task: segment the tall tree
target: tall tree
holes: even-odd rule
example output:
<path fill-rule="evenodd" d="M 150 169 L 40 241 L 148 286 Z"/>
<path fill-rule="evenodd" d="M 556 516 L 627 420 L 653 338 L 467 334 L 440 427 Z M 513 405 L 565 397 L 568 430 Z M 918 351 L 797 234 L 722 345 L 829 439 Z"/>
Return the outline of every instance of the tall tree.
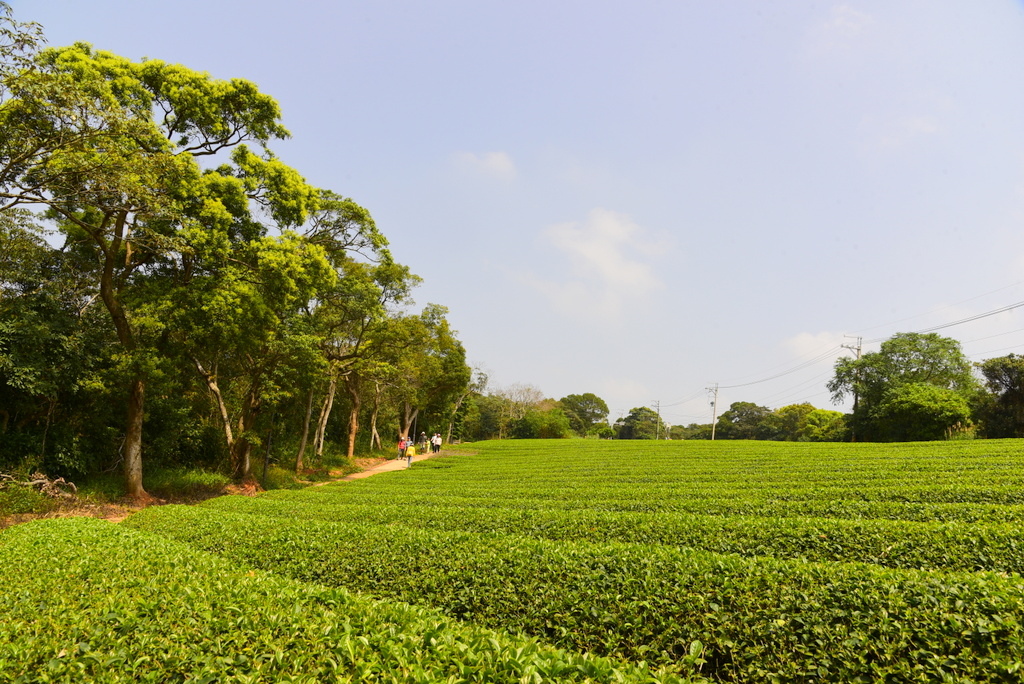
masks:
<path fill-rule="evenodd" d="M 836 361 L 833 378 L 827 385 L 835 401 L 840 401 L 853 394 L 859 398 L 852 420 L 858 435 L 870 440 L 889 440 L 897 438 L 891 431 L 895 418 L 886 412 L 906 405 L 902 398 L 897 402 L 892 394 L 905 385 L 925 385 L 954 392 L 968 402 L 973 401 L 981 387 L 972 372 L 972 366 L 962 352 L 958 341 L 932 333 L 900 333 L 882 343 L 879 351 L 863 355 L 860 359 L 843 358 Z M 925 404 L 930 404 L 938 410 L 945 403 L 930 401 Z M 942 409 L 939 414 L 951 416 Z"/>
<path fill-rule="evenodd" d="M 991 394 L 984 398 L 979 413 L 985 435 L 993 438 L 1024 437 L 1024 356 L 1013 354 L 986 360 L 977 365 Z"/>
<path fill-rule="evenodd" d="M 772 420 L 773 416 L 770 409 L 750 402 L 735 402 L 719 417 L 716 427 L 717 437 L 723 439 L 742 439 L 746 440 L 767 439 L 771 438 L 776 427 Z"/>
<path fill-rule="evenodd" d="M 128 411 L 123 456 L 127 496 L 140 500 L 148 497 L 142 485 L 142 429 L 147 371 L 152 366 L 149 335 L 160 322 L 139 320 L 134 308 L 147 279 L 157 273 L 161 261 L 178 258 L 183 233 L 202 232 L 208 222 L 244 212 L 238 207 L 226 207 L 223 188 L 233 185 L 243 190 L 242 197 L 263 204 L 275 221 L 285 225 L 303 222 L 306 196 L 291 191 L 292 180 L 269 155 L 261 156 L 243 147 L 246 141 L 262 147 L 272 139 L 287 137 L 276 102 L 245 80 L 215 80 L 207 74 L 155 60 L 135 62 L 81 44 L 40 52 L 32 68 L 19 71 L 5 83 L 7 98 L 0 109 L 0 129 L 11 132 L 0 146 L 0 156 L 5 170 L 0 179 L 0 198 L 8 207 L 23 203 L 47 207 L 69 239 L 91 251 L 96 264 L 98 292 L 113 324 L 130 370 Z M 197 158 L 216 154 L 235 147 L 230 170 L 213 179 L 203 176 Z"/>
<path fill-rule="evenodd" d="M 274 404 L 290 392 L 288 377 L 295 366 L 315 364 L 318 352 L 315 340 L 298 322 L 303 305 L 333 282 L 334 274 L 321 248 L 288 231 L 279 236 L 261 236 L 233 247 L 214 268 L 207 264 L 204 274 L 191 277 L 160 299 L 160 318 L 167 322 L 174 343 L 207 385 L 219 417 L 235 480 L 244 481 L 251 478 L 251 457 L 256 419 L 268 404 Z"/>
<path fill-rule="evenodd" d="M 592 427 L 607 420 L 609 409 L 604 400 L 592 393 L 570 394 L 558 401 L 570 422 L 571 427 L 581 436 L 586 436 Z"/>
<path fill-rule="evenodd" d="M 629 414 L 615 422 L 616 439 L 656 439 L 659 434 L 667 438 L 669 434 L 666 426 L 655 411 L 647 407 L 638 407 L 630 410 Z"/>
<path fill-rule="evenodd" d="M 456 399 L 470 382 L 472 370 L 465 362 L 465 349 L 452 331 L 446 318 L 447 308 L 432 304 L 424 309 L 419 316 L 407 318 L 403 323 L 405 333 L 412 344 L 402 356 L 397 373 L 397 391 L 401 399 L 400 437 L 409 437 L 421 410 L 431 410 L 436 416 L 448 416 Z"/>
<path fill-rule="evenodd" d="M 798 441 L 820 442 L 825 441 L 842 441 L 847 438 L 847 428 L 844 416 L 841 412 L 824 409 L 815 409 L 806 415 L 798 437 Z"/>

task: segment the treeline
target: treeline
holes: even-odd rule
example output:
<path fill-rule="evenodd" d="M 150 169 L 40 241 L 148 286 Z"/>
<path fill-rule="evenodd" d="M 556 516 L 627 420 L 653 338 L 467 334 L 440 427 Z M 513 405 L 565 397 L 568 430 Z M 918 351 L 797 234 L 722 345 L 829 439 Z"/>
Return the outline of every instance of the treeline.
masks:
<path fill-rule="evenodd" d="M 651 407 L 636 407 L 609 425 L 607 404 L 594 394 L 570 395 L 560 400 L 546 399 L 535 387 L 519 386 L 485 395 L 479 387 L 468 396 L 466 432 L 476 438 L 561 438 L 573 436 L 625 439 L 709 439 L 794 441 L 809 442 L 866 441 L 882 442 L 1024 437 L 1024 356 L 1011 354 L 972 364 L 962 352 L 959 341 L 933 333 L 899 333 L 882 343 L 879 351 L 837 360 L 828 388 L 835 402 L 853 399 L 850 413 L 818 408 L 807 402 L 774 409 L 744 401 L 734 402 L 711 424 L 668 425 Z"/>
<path fill-rule="evenodd" d="M 852 410 L 846 414 L 818 408 L 806 403 L 791 405 L 774 410 L 748 402 L 733 402 L 714 424 L 714 438 L 795 441 L 860 441 L 885 442 L 1024 437 L 1024 357 L 1012 354 L 973 363 L 963 354 L 959 341 L 933 333 L 899 333 L 882 343 L 879 350 L 854 358 L 839 358 L 827 386 L 834 401 L 852 400 Z M 712 424 L 693 424 L 684 428 L 672 427 L 672 437 L 711 439 Z"/>
<path fill-rule="evenodd" d="M 545 397 L 541 390 L 530 385 L 516 384 L 506 388 L 485 392 L 488 377 L 478 372 L 458 415 L 460 433 L 469 440 L 521 438 L 526 439 L 554 439 L 576 437 L 608 438 L 614 436 L 614 431 L 607 421 L 609 410 L 604 400 L 592 393 L 571 394 L 558 400 Z"/>
<path fill-rule="evenodd" d="M 349 198 L 311 184 L 273 154 L 271 142 L 288 137 L 277 103 L 246 80 L 217 80 L 204 73 L 156 60 L 134 62 L 84 44 L 43 50 L 40 27 L 14 21 L 8 7 L 0 2 L 0 468 L 33 468 L 76 477 L 120 467 L 128 496 L 143 499 L 142 463 L 219 466 L 241 482 L 252 478 L 255 459 L 271 457 L 299 471 L 331 450 L 351 456 L 357 448 L 378 448 L 415 429 L 452 436 L 471 380 L 464 352 L 439 305 L 411 312 L 410 292 L 420 280 L 394 259 L 368 211 Z"/>

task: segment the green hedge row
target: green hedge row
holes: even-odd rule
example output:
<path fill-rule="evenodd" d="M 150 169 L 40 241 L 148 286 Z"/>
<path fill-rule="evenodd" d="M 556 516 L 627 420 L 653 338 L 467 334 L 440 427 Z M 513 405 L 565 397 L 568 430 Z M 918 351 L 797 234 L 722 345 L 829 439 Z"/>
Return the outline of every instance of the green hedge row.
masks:
<path fill-rule="evenodd" d="M 194 507 L 149 508 L 122 523 L 182 540 L 241 562 L 306 580 L 356 588 L 378 595 L 437 607 L 452 616 L 506 629 L 520 629 L 565 647 L 654 663 L 674 663 L 686 672 L 694 648 L 704 645 L 702 674 L 725 681 L 823 681 L 864 682 L 1019 681 L 1024 663 L 1024 585 L 1019 578 L 986 573 L 947 573 L 889 570 L 862 564 L 822 564 L 741 557 L 661 546 L 548 541 L 500 534 L 446 533 L 394 525 L 364 525 L 267 518 Z"/>
<path fill-rule="evenodd" d="M 511 637 L 453 622 L 435 612 L 402 604 L 377 602 L 336 589 L 302 583 L 261 572 L 242 570 L 225 560 L 158 537 L 91 519 L 40 520 L 0 532 L 0 682 L 187 682 L 204 683 L 305 682 L 663 682 L 678 681 L 674 676 L 604 659 L 559 651 L 523 637 Z"/>
<path fill-rule="evenodd" d="M 743 498 L 678 498 L 674 500 L 650 501 L 644 491 L 636 491 L 632 498 L 603 498 L 598 495 L 560 500 L 482 495 L 471 498 L 459 490 L 457 482 L 450 487 L 415 490 L 409 487 L 373 486 L 385 483 L 389 478 L 378 476 L 379 483 L 364 481 L 319 487 L 314 490 L 268 492 L 260 497 L 265 499 L 306 501 L 315 496 L 326 504 L 335 503 L 374 505 L 447 506 L 465 508 L 512 508 L 526 510 L 594 510 L 642 513 L 684 513 L 704 515 L 782 517 L 817 517 L 858 520 L 869 519 L 905 520 L 918 522 L 983 523 L 1024 523 L 1024 505 L 964 503 L 931 503 L 832 499 L 796 500 L 763 499 L 753 495 Z"/>
<path fill-rule="evenodd" d="M 325 504 L 322 497 L 311 493 L 307 497 L 288 500 L 231 496 L 211 500 L 202 505 L 218 510 L 332 522 L 396 523 L 429 529 L 516 534 L 555 540 L 576 540 L 654 544 L 699 548 L 718 553 L 805 559 L 818 562 L 866 562 L 892 568 L 1024 572 L 1024 540 L 1018 525 L 945 524 L 879 520 L 862 521 L 803 518 L 730 517 L 668 513 L 659 514 L 581 510 L 572 511 L 496 508 L 467 509 L 453 506 Z"/>

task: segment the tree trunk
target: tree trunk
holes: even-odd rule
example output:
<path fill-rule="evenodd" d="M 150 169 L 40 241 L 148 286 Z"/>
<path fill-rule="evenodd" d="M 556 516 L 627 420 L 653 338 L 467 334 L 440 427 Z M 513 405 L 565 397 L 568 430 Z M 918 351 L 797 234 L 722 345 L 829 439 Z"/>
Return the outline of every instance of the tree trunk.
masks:
<path fill-rule="evenodd" d="M 466 393 L 460 395 L 456 402 L 450 417 L 445 444 L 451 444 L 453 429 L 455 418 L 463 402 L 470 394 Z"/>
<path fill-rule="evenodd" d="M 360 380 L 352 373 L 345 381 L 346 389 L 351 399 L 351 405 L 349 421 L 349 428 L 347 452 L 347 457 L 351 460 L 354 456 L 354 451 L 359 425 L 359 413 L 361 409 L 361 395 L 358 385 Z"/>
<path fill-rule="evenodd" d="M 144 412 L 144 397 L 145 383 L 143 375 L 136 371 L 129 388 L 129 401 L 123 459 L 126 497 L 135 501 L 142 502 L 152 500 L 142 484 L 142 427 Z M 125 236 L 127 213 L 122 211 L 115 217 L 115 229 L 113 238 L 109 243 L 101 241 L 103 253 L 103 265 L 100 277 L 100 295 L 110 315 L 120 343 L 131 356 L 137 351 L 137 345 L 128 318 L 119 300 L 114 277 L 116 262 Z"/>
<path fill-rule="evenodd" d="M 317 458 L 322 458 L 324 447 L 325 433 L 328 420 L 333 407 L 333 403 L 337 387 L 337 377 L 332 373 L 324 403 L 320 413 L 314 444 Z"/>
<path fill-rule="evenodd" d="M 142 435 L 145 382 L 139 377 L 135 377 L 132 382 L 130 390 L 126 433 L 125 437 L 123 458 L 126 496 L 133 501 L 143 502 L 153 499 L 144 489 L 142 479 Z"/>
<path fill-rule="evenodd" d="M 235 482 L 242 483 L 246 482 L 252 479 L 251 472 L 251 444 L 247 438 L 243 435 L 236 440 L 231 451 L 232 475 Z"/>
<path fill-rule="evenodd" d="M 417 416 L 418 416 L 419 408 L 413 408 L 408 402 L 404 402 L 403 413 L 401 424 L 401 429 L 400 438 L 404 439 L 408 439 L 410 431 Z"/>
<path fill-rule="evenodd" d="M 297 455 L 296 454 L 295 471 L 298 475 L 303 469 L 303 459 L 308 440 L 311 418 L 314 394 L 314 387 L 311 385 L 308 396 L 302 435 Z"/>
<path fill-rule="evenodd" d="M 375 444 L 377 449 L 383 450 L 382 442 L 377 429 L 377 420 L 379 412 L 380 402 L 380 386 L 379 382 L 375 382 L 374 402 L 371 417 L 371 451 Z"/>
<path fill-rule="evenodd" d="M 236 438 L 231 454 L 233 476 L 236 482 L 243 483 L 249 482 L 254 480 L 251 469 L 251 462 L 252 444 L 247 436 L 253 425 L 258 409 L 259 401 L 256 396 L 256 388 L 250 388 L 245 397 L 243 407 L 238 420 Z"/>
<path fill-rule="evenodd" d="M 193 355 L 192 360 L 198 371 L 207 384 L 208 388 L 215 399 L 219 417 L 226 440 L 226 444 L 229 454 L 233 455 L 235 442 L 228 410 L 214 373 L 206 370 L 198 358 Z"/>

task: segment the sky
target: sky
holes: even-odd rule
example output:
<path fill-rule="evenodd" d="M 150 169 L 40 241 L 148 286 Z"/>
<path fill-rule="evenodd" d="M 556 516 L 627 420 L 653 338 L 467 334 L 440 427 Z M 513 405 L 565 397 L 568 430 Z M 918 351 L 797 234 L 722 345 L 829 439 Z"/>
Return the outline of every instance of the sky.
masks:
<path fill-rule="evenodd" d="M 131 59 L 154 58 L 208 72 L 216 78 L 245 78 L 278 100 L 292 137 L 271 147 L 312 184 L 349 196 L 371 212 L 397 258 L 424 279 L 415 304 L 443 304 L 472 364 L 488 374 L 491 390 L 530 384 L 551 398 L 593 392 L 609 403 L 612 421 L 638 406 L 657 407 L 669 424 L 710 423 L 712 388 L 717 385 L 719 411 L 740 400 L 774 408 L 807 401 L 820 408 L 834 408 L 825 384 L 844 345 L 870 351 L 894 333 L 923 331 L 1024 302 L 1024 4 L 1007 0 L 724 1 L 488 0 L 301 0 L 290 3 L 262 0 L 8 0 L 18 20 L 40 22 L 51 46 L 83 41 Z M 1023 306 L 936 331 L 959 340 L 971 361 L 1024 351 Z"/>

